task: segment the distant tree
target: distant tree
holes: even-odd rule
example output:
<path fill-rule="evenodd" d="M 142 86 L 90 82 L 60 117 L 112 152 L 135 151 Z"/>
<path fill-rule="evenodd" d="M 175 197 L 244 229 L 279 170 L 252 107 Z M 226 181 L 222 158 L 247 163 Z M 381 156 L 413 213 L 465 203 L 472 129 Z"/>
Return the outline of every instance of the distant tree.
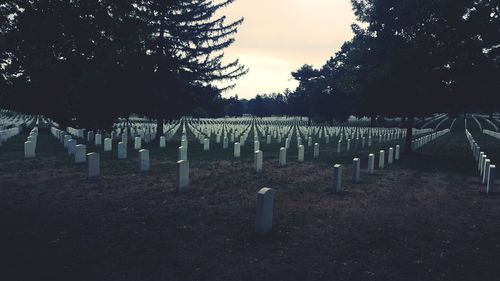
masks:
<path fill-rule="evenodd" d="M 242 115 L 244 111 L 244 107 L 242 101 L 239 100 L 237 95 L 234 97 L 229 98 L 226 102 L 226 109 L 225 111 L 227 116 L 242 116 Z"/>

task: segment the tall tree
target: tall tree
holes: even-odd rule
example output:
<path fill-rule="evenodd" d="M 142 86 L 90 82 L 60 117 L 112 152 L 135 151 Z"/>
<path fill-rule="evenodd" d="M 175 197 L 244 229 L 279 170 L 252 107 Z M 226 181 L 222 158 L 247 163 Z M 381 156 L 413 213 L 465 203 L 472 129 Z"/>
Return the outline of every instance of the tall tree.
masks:
<path fill-rule="evenodd" d="M 148 89 L 143 97 L 146 102 L 143 106 L 142 112 L 158 120 L 158 133 L 162 134 L 162 125 L 165 118 L 175 118 L 190 110 L 196 103 L 199 90 L 206 87 L 215 88 L 210 84 L 215 81 L 231 80 L 236 79 L 245 74 L 247 70 L 236 60 L 227 64 L 223 63 L 223 50 L 234 42 L 233 36 L 236 32 L 243 19 L 227 23 L 225 16 L 215 16 L 220 9 L 230 4 L 235 0 L 216 1 L 206 0 L 142 0 L 135 2 L 137 13 L 143 20 L 148 30 L 148 36 L 145 42 L 149 65 L 148 66 L 149 78 Z"/>
<path fill-rule="evenodd" d="M 81 0 L 67 1 L 45 0 L 36 1 L 12 0 L 0 5 L 0 43 L 1 73 L 9 86 L 8 95 L 3 99 L 8 107 L 22 111 L 45 114 L 63 125 L 75 123 L 90 128 L 109 128 L 117 117 L 134 113 L 140 113 L 157 120 L 162 125 L 163 119 L 178 117 L 206 102 L 207 95 L 218 100 L 220 91 L 211 84 L 215 81 L 236 79 L 245 73 L 246 69 L 236 61 L 224 64 L 222 51 L 234 41 L 233 36 L 243 19 L 227 23 L 224 16 L 215 16 L 218 11 L 233 1 L 173 0 Z M 161 135 L 163 126 L 158 126 Z"/>
<path fill-rule="evenodd" d="M 469 104 L 470 98 L 476 94 L 472 91 L 460 91 L 458 85 L 468 82 L 465 76 L 474 77 L 488 75 L 478 67 L 470 67 L 466 65 L 487 65 L 491 60 L 484 51 L 485 46 L 477 42 L 478 31 L 473 29 L 472 12 L 483 7 L 487 1 L 459 0 L 438 0 L 428 1 L 410 0 L 406 1 L 386 0 L 352 0 L 355 13 L 359 20 L 365 23 L 366 28 L 356 27 L 356 37 L 350 42 L 351 48 L 344 61 L 353 85 L 363 85 L 363 91 L 353 91 L 358 99 L 376 110 L 371 111 L 386 115 L 406 117 L 407 127 L 406 150 L 411 151 L 412 125 L 413 117 L 450 110 L 450 105 L 455 103 L 455 107 L 463 108 Z M 489 25 L 498 27 L 498 5 L 495 13 L 493 9 L 485 20 Z M 465 65 L 466 76 L 457 75 Z M 473 79 L 475 86 L 479 86 L 480 79 Z M 356 45 L 362 48 L 354 48 L 361 51 L 351 52 Z"/>

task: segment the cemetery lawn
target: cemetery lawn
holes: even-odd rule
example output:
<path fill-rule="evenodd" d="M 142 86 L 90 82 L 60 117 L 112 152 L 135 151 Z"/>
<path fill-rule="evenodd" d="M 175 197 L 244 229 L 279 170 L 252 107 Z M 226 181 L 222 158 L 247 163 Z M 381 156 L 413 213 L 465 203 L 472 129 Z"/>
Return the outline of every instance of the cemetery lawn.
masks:
<path fill-rule="evenodd" d="M 137 173 L 136 152 L 129 149 L 129 160 L 116 161 L 116 145 L 112 154 L 101 154 L 101 179 L 86 180 L 86 165 L 75 165 L 60 144 L 46 130 L 40 130 L 36 159 L 23 160 L 23 144 L 26 134 L 12 138 L 0 147 L 0 280 L 500 280 L 500 196 L 487 196 L 480 192 L 481 187 L 463 129 L 457 129 L 423 147 L 417 154 L 406 155 L 396 164 L 371 176 L 366 175 L 366 157 L 362 159 L 361 184 L 350 184 L 350 162 L 356 153 L 336 155 L 323 147 L 321 160 L 311 160 L 309 147 L 304 164 L 296 161 L 296 153 L 288 156 L 288 167 L 277 168 L 277 153 L 264 152 L 264 173 L 252 173 L 251 155 L 238 161 L 231 157 L 232 151 L 224 153 L 198 151 L 200 143 L 190 142 L 191 185 L 188 194 L 175 194 L 175 171 L 176 145 L 168 145 L 167 150 L 151 149 L 151 172 Z M 256 193 L 262 186 L 275 189 L 273 231 L 262 238 L 254 234 Z M 343 176 L 344 193 L 335 195 L 329 192 L 333 163 L 347 163 Z M 479 143 L 493 158 L 499 159 L 498 140 L 473 132 Z"/>

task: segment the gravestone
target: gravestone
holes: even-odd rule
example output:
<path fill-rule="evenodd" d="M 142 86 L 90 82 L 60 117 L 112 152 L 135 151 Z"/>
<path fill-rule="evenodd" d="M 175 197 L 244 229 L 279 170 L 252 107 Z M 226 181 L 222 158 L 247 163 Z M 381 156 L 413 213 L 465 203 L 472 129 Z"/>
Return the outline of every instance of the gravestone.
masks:
<path fill-rule="evenodd" d="M 315 143 L 314 146 L 314 150 L 313 154 L 314 158 L 318 158 L 319 156 L 319 143 Z"/>
<path fill-rule="evenodd" d="M 496 189 L 495 183 L 496 175 L 496 166 L 494 165 L 490 165 L 489 168 L 489 173 L 487 184 L 486 193 L 489 194 L 495 193 Z"/>
<path fill-rule="evenodd" d="M 139 171 L 143 172 L 148 171 L 149 171 L 150 167 L 149 150 L 145 149 L 141 149 L 138 153 Z"/>
<path fill-rule="evenodd" d="M 239 142 L 235 142 L 234 145 L 234 156 L 235 158 L 239 158 L 241 153 L 240 144 Z"/>
<path fill-rule="evenodd" d="M 487 184 L 487 182 L 489 175 L 488 176 L 489 171 L 489 167 L 491 163 L 491 161 L 490 159 L 486 159 L 484 162 L 483 174 L 482 183 L 483 184 Z"/>
<path fill-rule="evenodd" d="M 159 142 L 160 148 L 165 148 L 166 146 L 166 138 L 163 136 L 161 136 L 160 139 L 160 144 Z"/>
<path fill-rule="evenodd" d="M 71 139 L 67 141 L 67 147 L 68 155 L 74 155 L 76 152 L 76 140 L 72 139 Z"/>
<path fill-rule="evenodd" d="M 34 158 L 35 156 L 35 148 L 34 143 L 30 141 L 26 141 L 24 144 L 24 154 L 25 158 Z"/>
<path fill-rule="evenodd" d="M 384 164 L 385 158 L 385 152 L 384 150 L 380 150 L 379 155 L 379 169 L 384 169 L 385 163 Z"/>
<path fill-rule="evenodd" d="M 76 164 L 81 163 L 85 163 L 86 161 L 86 145 L 80 144 L 78 145 L 76 145 L 75 150 L 76 148 L 75 155 L 75 162 Z"/>
<path fill-rule="evenodd" d="M 342 166 L 339 164 L 335 164 L 333 169 L 332 190 L 334 193 L 338 193 L 342 191 Z"/>
<path fill-rule="evenodd" d="M 355 158 L 354 157 L 353 162 L 352 179 L 354 183 L 358 183 L 360 179 L 360 160 L 359 158 Z"/>
<path fill-rule="evenodd" d="M 134 149 L 136 150 L 140 150 L 142 146 L 141 143 L 141 137 L 135 137 L 134 140 Z"/>
<path fill-rule="evenodd" d="M 184 147 L 182 146 L 178 148 L 178 160 L 183 160 L 187 161 L 187 149 Z"/>
<path fill-rule="evenodd" d="M 304 160 L 304 150 L 305 150 L 303 145 L 299 145 L 298 150 L 298 160 L 299 162 L 303 162 Z"/>
<path fill-rule="evenodd" d="M 282 167 L 286 166 L 286 149 L 283 147 L 280 148 L 279 157 L 279 166 Z"/>
<path fill-rule="evenodd" d="M 95 146 L 99 147 L 102 146 L 102 135 L 99 133 L 98 132 L 95 136 Z"/>
<path fill-rule="evenodd" d="M 88 178 L 95 178 L 99 176 L 100 176 L 100 155 L 97 153 L 92 152 L 87 154 L 88 172 Z"/>
<path fill-rule="evenodd" d="M 375 155 L 373 154 L 369 154 L 368 159 L 368 168 L 367 170 L 368 174 L 374 174 L 374 169 Z"/>
<path fill-rule="evenodd" d="M 210 142 L 208 138 L 204 138 L 203 147 L 204 151 L 209 151 L 210 146 Z"/>
<path fill-rule="evenodd" d="M 93 131 L 89 131 L 87 135 L 87 142 L 92 143 L 94 143 L 95 139 L 94 137 L 94 133 Z"/>
<path fill-rule="evenodd" d="M 389 149 L 388 156 L 388 164 L 393 164 L 394 154 L 394 150 L 391 146 Z"/>
<path fill-rule="evenodd" d="M 67 148 L 68 142 L 68 141 L 72 139 L 73 138 L 69 135 L 64 135 L 64 141 L 63 139 L 64 148 Z"/>
<path fill-rule="evenodd" d="M 122 160 L 127 158 L 127 147 L 126 143 L 122 142 L 119 142 L 117 147 L 118 153 L 117 158 L 121 160 Z"/>
<path fill-rule="evenodd" d="M 112 139 L 110 138 L 105 138 L 104 141 L 104 151 L 107 152 L 112 151 Z"/>
<path fill-rule="evenodd" d="M 262 170 L 263 152 L 259 150 L 254 152 L 254 165 L 255 171 L 259 173 L 259 172 L 263 171 Z"/>
<path fill-rule="evenodd" d="M 267 233 L 272 230 L 273 208 L 273 201 L 274 193 L 273 189 L 267 188 L 262 188 L 257 195 L 256 220 L 256 234 L 263 235 Z"/>
<path fill-rule="evenodd" d="M 188 191 L 189 181 L 190 181 L 189 176 L 189 161 L 185 160 L 179 160 L 177 163 L 177 182 L 176 186 L 178 194 L 179 193 L 183 193 Z"/>
<path fill-rule="evenodd" d="M 400 145 L 396 145 L 395 152 L 395 160 L 399 160 L 400 158 Z"/>

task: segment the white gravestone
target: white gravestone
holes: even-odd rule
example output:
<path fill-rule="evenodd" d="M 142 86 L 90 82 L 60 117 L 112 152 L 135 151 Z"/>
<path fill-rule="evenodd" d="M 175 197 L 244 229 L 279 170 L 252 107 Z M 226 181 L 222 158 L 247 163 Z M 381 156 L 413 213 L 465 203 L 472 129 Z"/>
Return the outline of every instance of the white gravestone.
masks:
<path fill-rule="evenodd" d="M 143 172 L 148 171 L 149 171 L 150 167 L 149 150 L 145 149 L 141 149 L 138 153 L 139 171 Z"/>
<path fill-rule="evenodd" d="M 81 163 L 85 163 L 86 161 L 86 145 L 80 144 L 78 145 L 76 145 L 75 160 L 75 162 L 76 164 Z"/>
<path fill-rule="evenodd" d="M 273 189 L 267 188 L 262 188 L 257 195 L 256 218 L 256 234 L 263 235 L 267 233 L 272 230 L 273 208 L 274 193 Z"/>

